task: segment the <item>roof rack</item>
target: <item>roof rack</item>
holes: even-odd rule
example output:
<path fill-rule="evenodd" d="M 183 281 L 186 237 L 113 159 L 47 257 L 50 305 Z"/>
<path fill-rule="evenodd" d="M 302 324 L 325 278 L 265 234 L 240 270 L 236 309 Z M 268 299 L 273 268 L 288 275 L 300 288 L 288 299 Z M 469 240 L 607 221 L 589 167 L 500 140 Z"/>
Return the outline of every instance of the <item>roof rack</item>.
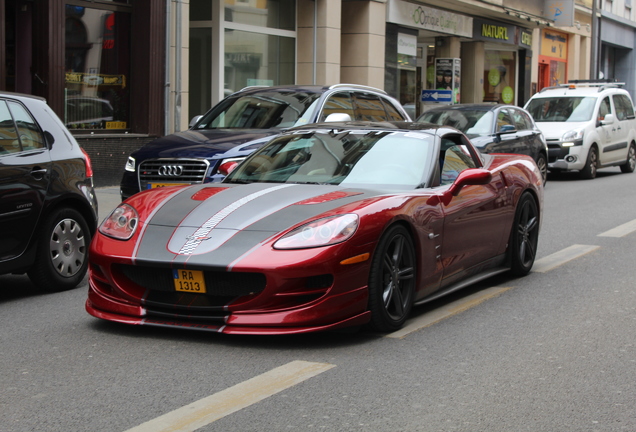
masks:
<path fill-rule="evenodd" d="M 623 82 L 619 82 L 612 80 L 572 80 L 567 83 L 561 84 L 554 86 L 546 87 L 540 90 L 540 93 L 547 90 L 560 89 L 573 89 L 579 87 L 598 87 L 598 92 L 602 91 L 609 88 L 621 88 L 626 84 Z"/>
<path fill-rule="evenodd" d="M 388 94 L 384 90 L 369 86 L 356 84 L 350 84 L 344 83 L 342 84 L 335 84 L 330 86 L 329 89 L 333 89 L 343 87 L 347 87 L 354 88 L 362 90 L 368 90 L 378 92 L 385 94 Z"/>

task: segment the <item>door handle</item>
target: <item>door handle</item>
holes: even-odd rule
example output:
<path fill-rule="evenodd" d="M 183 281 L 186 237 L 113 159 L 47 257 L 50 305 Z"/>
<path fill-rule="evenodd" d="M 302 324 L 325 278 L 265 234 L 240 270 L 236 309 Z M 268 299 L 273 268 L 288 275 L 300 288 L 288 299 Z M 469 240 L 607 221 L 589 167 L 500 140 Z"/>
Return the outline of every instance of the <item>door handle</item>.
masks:
<path fill-rule="evenodd" d="M 35 179 L 40 180 L 45 176 L 48 170 L 45 168 L 33 168 L 31 172 L 31 174 Z"/>

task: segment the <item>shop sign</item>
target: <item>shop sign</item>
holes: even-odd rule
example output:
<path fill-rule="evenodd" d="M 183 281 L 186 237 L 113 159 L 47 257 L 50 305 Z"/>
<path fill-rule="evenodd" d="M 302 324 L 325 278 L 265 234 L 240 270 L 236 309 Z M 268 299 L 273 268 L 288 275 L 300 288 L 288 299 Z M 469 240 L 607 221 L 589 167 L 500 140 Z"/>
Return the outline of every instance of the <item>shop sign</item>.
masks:
<path fill-rule="evenodd" d="M 442 10 L 431 8 L 421 4 L 412 3 L 400 0 L 390 0 L 387 4 L 387 21 L 393 23 L 413 28 L 421 29 L 453 35 L 468 37 L 472 37 L 473 18 L 468 16 L 457 14 Z"/>
<path fill-rule="evenodd" d="M 415 57 L 417 54 L 417 36 L 402 33 L 398 33 L 398 44 L 397 48 L 398 54 L 402 54 Z"/>
<path fill-rule="evenodd" d="M 126 86 L 126 82 L 125 75 L 111 75 L 88 73 L 69 72 L 65 74 L 65 84 L 83 84 L 93 86 L 122 86 L 122 88 Z"/>
<path fill-rule="evenodd" d="M 541 55 L 556 58 L 563 60 L 567 60 L 567 44 L 568 40 L 566 34 L 554 31 L 543 30 L 541 48 Z"/>
<path fill-rule="evenodd" d="M 517 45 L 518 44 L 516 34 L 517 28 L 518 27 L 497 22 L 478 19 L 473 19 L 473 39 Z"/>
<path fill-rule="evenodd" d="M 554 20 L 555 25 L 561 27 L 570 27 L 574 25 L 574 0 L 545 0 L 545 10 L 547 11 L 546 18 Z"/>

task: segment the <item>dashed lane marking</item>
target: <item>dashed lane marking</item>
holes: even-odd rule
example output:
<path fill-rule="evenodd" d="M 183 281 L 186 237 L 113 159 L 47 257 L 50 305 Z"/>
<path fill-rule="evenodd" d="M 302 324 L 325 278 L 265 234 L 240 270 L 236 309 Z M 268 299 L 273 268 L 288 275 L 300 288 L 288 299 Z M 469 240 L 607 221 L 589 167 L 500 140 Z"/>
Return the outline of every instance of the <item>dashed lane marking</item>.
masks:
<path fill-rule="evenodd" d="M 447 305 L 435 309 L 407 322 L 402 329 L 387 335 L 384 337 L 401 339 L 411 333 L 439 322 L 476 306 L 485 301 L 495 297 L 512 288 L 513 287 L 492 287 L 453 302 Z"/>
<path fill-rule="evenodd" d="M 532 272 L 545 273 L 570 261 L 580 257 L 597 249 L 601 246 L 591 245 L 573 245 L 560 251 L 535 261 Z"/>
<path fill-rule="evenodd" d="M 328 370 L 336 366 L 331 364 L 302 361 L 293 361 L 215 394 L 199 400 L 149 421 L 131 429 L 125 432 L 190 432 L 207 425 L 223 417 L 240 410 Z"/>
<path fill-rule="evenodd" d="M 623 237 L 636 231 L 636 219 L 631 221 L 612 229 L 597 235 L 600 237 L 617 237 L 615 238 Z"/>

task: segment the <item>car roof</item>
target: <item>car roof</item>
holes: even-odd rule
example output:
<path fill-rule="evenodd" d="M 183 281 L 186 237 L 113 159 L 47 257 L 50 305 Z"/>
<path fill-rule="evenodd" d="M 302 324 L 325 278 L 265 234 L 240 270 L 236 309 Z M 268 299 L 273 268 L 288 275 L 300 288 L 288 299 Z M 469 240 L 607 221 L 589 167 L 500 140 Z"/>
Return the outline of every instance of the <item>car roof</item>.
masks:
<path fill-rule="evenodd" d="M 232 93 L 232 95 L 252 94 L 263 92 L 301 92 L 321 94 L 331 90 L 343 89 L 346 90 L 354 90 L 374 92 L 386 95 L 388 94 L 384 90 L 368 86 L 353 84 L 345 84 L 321 85 L 289 85 L 267 86 L 252 86 L 246 87 L 236 92 Z"/>
<path fill-rule="evenodd" d="M 4 97 L 16 99 L 28 99 L 41 101 L 46 103 L 46 99 L 42 97 L 28 94 L 10 92 L 6 91 L 0 91 L 0 97 Z"/>
<path fill-rule="evenodd" d="M 564 84 L 559 86 L 543 88 L 539 93 L 532 96 L 532 99 L 550 97 L 559 97 L 563 96 L 568 97 L 580 97 L 589 96 L 596 97 L 610 93 L 628 94 L 627 90 L 620 87 L 623 83 L 597 83 L 575 84 Z"/>
<path fill-rule="evenodd" d="M 489 111 L 504 107 L 508 107 L 519 108 L 519 107 L 508 104 L 479 103 L 473 103 L 469 104 L 461 104 L 441 106 L 433 108 L 426 110 L 423 114 L 433 111 L 441 111 L 454 110 L 458 111 L 467 110 L 473 111 L 476 110 Z"/>

